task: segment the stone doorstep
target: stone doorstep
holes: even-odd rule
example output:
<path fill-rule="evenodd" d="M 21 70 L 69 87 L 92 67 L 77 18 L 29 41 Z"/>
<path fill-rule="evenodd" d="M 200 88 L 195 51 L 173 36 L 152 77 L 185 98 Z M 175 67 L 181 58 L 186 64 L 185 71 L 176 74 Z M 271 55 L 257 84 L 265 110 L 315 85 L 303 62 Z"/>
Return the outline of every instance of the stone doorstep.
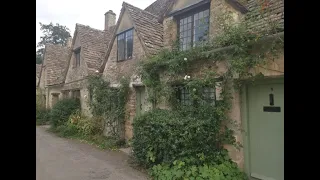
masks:
<path fill-rule="evenodd" d="M 120 148 L 119 150 L 129 156 L 132 156 L 132 148 L 130 147 L 126 148 Z"/>

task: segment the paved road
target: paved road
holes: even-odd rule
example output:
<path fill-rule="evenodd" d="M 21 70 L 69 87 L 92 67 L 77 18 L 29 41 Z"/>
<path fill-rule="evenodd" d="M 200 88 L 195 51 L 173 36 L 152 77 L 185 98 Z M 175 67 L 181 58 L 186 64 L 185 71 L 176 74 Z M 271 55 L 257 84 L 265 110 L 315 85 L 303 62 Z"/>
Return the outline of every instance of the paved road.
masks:
<path fill-rule="evenodd" d="M 130 167 L 126 161 L 128 159 L 126 155 L 121 152 L 102 151 L 90 145 L 82 143 L 78 141 L 60 138 L 50 133 L 46 132 L 44 127 L 36 127 L 36 168 L 37 180 L 111 180 L 147 180 L 146 175 Z"/>

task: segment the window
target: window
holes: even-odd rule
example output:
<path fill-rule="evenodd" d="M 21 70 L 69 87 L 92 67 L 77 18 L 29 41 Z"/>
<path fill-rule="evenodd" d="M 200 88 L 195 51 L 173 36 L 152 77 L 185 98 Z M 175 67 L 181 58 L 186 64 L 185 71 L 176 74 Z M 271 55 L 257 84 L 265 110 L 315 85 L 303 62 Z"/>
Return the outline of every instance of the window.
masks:
<path fill-rule="evenodd" d="M 214 88 L 210 88 L 206 87 L 204 88 L 203 89 L 203 99 L 206 103 L 210 103 L 211 105 L 215 105 L 215 99 L 216 101 L 215 94 L 215 90 Z"/>
<path fill-rule="evenodd" d="M 74 90 L 72 93 L 72 98 L 79 99 L 80 99 L 80 90 Z"/>
<path fill-rule="evenodd" d="M 176 93 L 177 97 L 177 98 L 180 104 L 183 105 L 192 105 L 190 95 L 189 89 L 186 88 L 186 87 L 180 86 L 182 87 L 178 87 L 176 90 L 177 94 Z"/>
<path fill-rule="evenodd" d="M 59 93 L 51 93 L 52 97 L 52 102 L 51 107 L 53 107 L 59 100 Z"/>
<path fill-rule="evenodd" d="M 118 33 L 117 40 L 117 46 L 118 44 L 117 50 L 118 52 L 117 57 L 118 61 L 129 59 L 133 58 L 132 57 L 133 49 L 133 29 L 131 29 L 119 34 Z"/>
<path fill-rule="evenodd" d="M 208 40 L 209 26 L 209 9 L 202 9 L 199 11 L 193 12 L 181 17 L 179 20 L 179 31 L 180 49 L 183 50 L 187 50 L 207 40 Z"/>
<path fill-rule="evenodd" d="M 69 98 L 69 91 L 63 91 L 63 99 Z"/>
<path fill-rule="evenodd" d="M 75 50 L 74 49 L 75 59 L 76 61 L 75 66 L 78 67 L 80 66 L 80 48 L 79 48 Z"/>
<path fill-rule="evenodd" d="M 187 88 L 183 86 L 177 86 L 179 87 L 175 87 L 176 92 L 176 96 L 179 103 L 184 106 L 194 105 L 198 103 L 199 102 L 193 102 L 191 97 L 190 90 Z M 215 90 L 214 88 L 204 87 L 201 91 L 202 96 L 201 100 L 202 99 L 201 103 L 204 104 L 205 102 L 211 104 L 211 105 L 215 105 Z"/>

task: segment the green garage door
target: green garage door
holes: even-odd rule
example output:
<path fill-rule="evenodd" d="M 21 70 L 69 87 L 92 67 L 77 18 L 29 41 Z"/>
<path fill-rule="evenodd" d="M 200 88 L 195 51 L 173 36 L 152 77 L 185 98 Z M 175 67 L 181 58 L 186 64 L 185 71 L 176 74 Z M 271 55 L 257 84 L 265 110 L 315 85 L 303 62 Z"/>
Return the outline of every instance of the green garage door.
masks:
<path fill-rule="evenodd" d="M 248 86 L 248 115 L 249 149 L 248 147 L 250 175 L 252 179 L 271 180 L 284 180 L 284 84 L 283 83 L 274 83 Z"/>

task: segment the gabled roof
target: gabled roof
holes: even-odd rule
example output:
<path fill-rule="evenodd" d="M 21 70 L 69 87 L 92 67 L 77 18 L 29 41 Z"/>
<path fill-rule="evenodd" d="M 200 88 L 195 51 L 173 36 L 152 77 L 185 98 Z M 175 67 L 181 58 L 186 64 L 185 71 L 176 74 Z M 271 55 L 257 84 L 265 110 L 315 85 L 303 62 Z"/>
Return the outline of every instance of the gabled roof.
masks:
<path fill-rule="evenodd" d="M 110 27 L 109 30 L 104 30 L 104 31 L 92 28 L 90 26 L 86 26 L 81 24 L 76 24 L 76 28 L 75 35 L 79 37 L 81 45 L 81 50 L 83 54 L 84 61 L 86 62 L 88 68 L 88 72 L 89 74 L 93 73 L 100 67 L 107 48 L 112 36 L 115 26 Z M 74 42 L 76 38 L 74 35 Z"/>
<path fill-rule="evenodd" d="M 127 10 L 128 14 L 133 26 L 136 31 L 141 43 L 144 50 L 148 55 L 156 54 L 163 46 L 163 25 L 158 22 L 158 16 L 154 15 L 149 12 L 136 7 L 125 2 L 123 2 L 121 12 L 117 23 L 112 33 L 113 34 L 105 55 L 104 60 L 102 64 L 99 69 L 99 72 L 102 73 L 108 60 L 113 43 L 117 35 L 116 31 L 119 26 L 121 20 L 125 10 Z"/>
<path fill-rule="evenodd" d="M 144 10 L 149 12 L 153 14 L 158 17 L 158 21 L 161 22 L 162 22 L 164 17 L 167 13 L 168 11 L 172 6 L 176 0 L 157 0 L 154 2 L 146 8 Z"/>
<path fill-rule="evenodd" d="M 44 55 L 44 61 L 46 65 L 46 74 L 47 72 L 46 79 L 46 86 L 62 84 L 64 81 L 64 74 L 66 73 L 68 64 L 68 58 L 71 51 L 71 49 L 65 46 L 50 44 L 46 44 Z"/>
<path fill-rule="evenodd" d="M 130 18 L 136 31 L 138 36 L 142 42 L 142 46 L 145 48 L 145 52 L 148 54 L 154 54 L 160 50 L 163 46 L 163 25 L 159 23 L 157 19 L 158 18 L 156 15 L 152 14 L 149 12 L 138 8 L 127 3 L 123 2 L 123 6 L 128 10 L 129 19 Z"/>

